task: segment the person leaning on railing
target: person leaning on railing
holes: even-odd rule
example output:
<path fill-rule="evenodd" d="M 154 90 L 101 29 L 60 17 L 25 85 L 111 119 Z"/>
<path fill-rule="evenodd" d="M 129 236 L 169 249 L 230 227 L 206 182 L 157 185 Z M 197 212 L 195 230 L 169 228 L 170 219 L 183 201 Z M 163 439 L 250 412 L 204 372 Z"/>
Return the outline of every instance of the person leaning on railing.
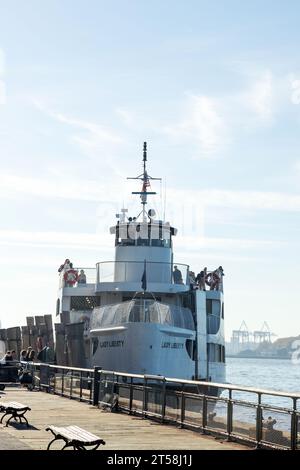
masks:
<path fill-rule="evenodd" d="M 82 270 L 81 268 L 80 273 L 78 277 L 77 283 L 80 284 L 86 284 L 86 275 L 83 269 Z"/>
<path fill-rule="evenodd" d="M 207 269 L 205 266 L 204 270 L 201 271 L 197 274 L 196 281 L 200 290 L 206 290 L 206 284 L 205 282 L 207 273 Z"/>
<path fill-rule="evenodd" d="M 189 277 L 190 289 L 193 290 L 195 289 L 197 284 L 196 282 L 195 273 L 193 271 L 189 271 Z"/>
<path fill-rule="evenodd" d="M 182 274 L 180 270 L 178 269 L 176 265 L 174 267 L 173 275 L 174 283 L 177 284 L 183 284 Z"/>

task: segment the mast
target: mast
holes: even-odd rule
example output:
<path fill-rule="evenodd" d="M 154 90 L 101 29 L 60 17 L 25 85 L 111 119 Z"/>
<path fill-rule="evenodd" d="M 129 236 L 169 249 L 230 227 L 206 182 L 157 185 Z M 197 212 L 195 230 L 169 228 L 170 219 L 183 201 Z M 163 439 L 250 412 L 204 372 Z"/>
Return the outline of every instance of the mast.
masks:
<path fill-rule="evenodd" d="M 151 186 L 150 184 L 150 180 L 161 180 L 161 178 L 156 178 L 152 177 L 148 174 L 146 165 L 147 159 L 147 142 L 144 142 L 143 147 L 143 173 L 139 175 L 136 177 L 129 177 L 126 179 L 133 179 L 137 180 L 138 179 L 142 181 L 142 187 L 141 191 L 137 192 L 132 192 L 132 194 L 140 195 L 141 201 L 143 208 L 142 210 L 143 222 L 146 222 L 147 220 L 146 208 L 147 200 L 148 195 L 155 195 L 156 193 L 157 192 L 147 191 L 147 188 Z"/>

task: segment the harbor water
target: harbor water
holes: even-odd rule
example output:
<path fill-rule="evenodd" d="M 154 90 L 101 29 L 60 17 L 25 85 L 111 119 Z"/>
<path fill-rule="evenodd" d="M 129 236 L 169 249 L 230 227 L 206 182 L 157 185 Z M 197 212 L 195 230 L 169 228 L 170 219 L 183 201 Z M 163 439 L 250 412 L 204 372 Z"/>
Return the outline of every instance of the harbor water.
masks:
<path fill-rule="evenodd" d="M 295 393 L 300 393 L 300 364 L 294 364 L 291 360 L 277 359 L 241 358 L 232 358 L 230 357 L 226 359 L 226 373 L 227 383 L 256 388 Z M 262 397 L 262 402 L 275 406 L 292 407 L 292 400 L 282 397 L 275 397 L 266 395 Z M 245 392 L 234 392 L 234 398 L 252 401 L 257 398 L 253 394 L 249 394 Z M 298 403 L 298 409 L 300 409 L 300 403 Z"/>
<path fill-rule="evenodd" d="M 292 360 L 284 359 L 268 359 L 246 358 L 232 358 L 230 357 L 226 359 L 226 372 L 227 382 L 244 386 L 248 386 L 279 391 L 300 392 L 300 364 L 293 364 Z"/>

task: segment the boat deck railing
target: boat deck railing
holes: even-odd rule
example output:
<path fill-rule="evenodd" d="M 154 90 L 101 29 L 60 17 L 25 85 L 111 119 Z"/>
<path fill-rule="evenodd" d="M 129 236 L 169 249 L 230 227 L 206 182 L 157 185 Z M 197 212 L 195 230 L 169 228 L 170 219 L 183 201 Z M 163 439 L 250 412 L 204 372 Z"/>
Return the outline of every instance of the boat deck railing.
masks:
<path fill-rule="evenodd" d="M 76 282 L 68 287 L 84 287 L 90 284 L 129 282 L 136 282 L 140 283 L 145 269 L 145 263 L 140 261 L 104 261 L 96 264 L 96 268 L 84 267 L 73 267 L 78 274 L 83 271 L 86 278 L 86 282 Z M 189 276 L 189 266 L 185 264 L 173 262 L 174 263 L 160 262 L 146 262 L 146 275 L 147 283 L 154 283 L 175 284 L 179 285 L 190 286 L 191 282 Z M 65 272 L 61 271 L 60 278 L 59 287 L 67 287 L 64 278 Z M 221 278 L 216 290 L 223 291 L 223 279 Z M 174 268 L 176 265 L 180 274 L 174 274 Z M 207 271 L 208 276 L 214 271 Z M 209 285 L 206 285 L 206 290 L 210 290 Z M 197 287 L 195 282 L 195 288 Z"/>
<path fill-rule="evenodd" d="M 96 264 L 97 276 L 97 284 L 104 282 L 140 282 L 145 271 L 146 275 L 147 283 L 157 283 L 174 284 L 189 285 L 189 266 L 185 264 L 162 262 L 126 261 L 104 261 Z M 177 274 L 175 273 L 174 269 L 175 265 L 177 268 Z"/>
<path fill-rule="evenodd" d="M 283 392 L 236 385 L 193 380 L 192 381 L 149 375 L 140 375 L 121 372 L 103 370 L 99 368 L 89 369 L 42 364 L 36 366 L 39 388 L 66 397 L 80 400 L 98 406 L 104 406 L 115 410 L 158 420 L 163 423 L 176 424 L 180 427 L 224 437 L 230 440 L 243 442 L 253 446 L 280 449 L 300 449 L 300 393 Z"/>
<path fill-rule="evenodd" d="M 96 268 L 73 267 L 73 268 L 78 274 L 82 270 L 87 278 L 85 283 L 76 282 L 72 285 L 75 287 L 83 287 L 89 284 L 95 284 L 113 282 L 136 282 L 141 283 L 141 279 L 143 274 L 145 265 L 144 262 L 134 261 L 104 261 L 96 264 Z M 160 283 L 173 284 L 189 285 L 189 279 L 188 275 L 189 271 L 189 266 L 185 264 L 158 262 L 146 262 L 146 275 L 147 283 L 158 282 Z M 65 273 L 63 270 L 60 274 L 60 287 L 67 287 L 64 277 Z M 176 280 L 176 275 L 172 274 L 176 265 L 181 274 Z M 73 287 L 69 285 L 68 287 Z"/>
<path fill-rule="evenodd" d="M 74 267 L 73 269 L 79 274 L 81 270 L 84 271 L 85 277 L 85 282 L 81 283 L 82 282 L 75 282 L 73 286 L 67 286 L 70 287 L 85 287 L 90 284 L 94 285 L 96 281 L 96 268 L 84 267 Z M 59 286 L 60 288 L 65 287 L 67 287 L 64 277 L 66 271 L 62 271 L 59 275 Z"/>

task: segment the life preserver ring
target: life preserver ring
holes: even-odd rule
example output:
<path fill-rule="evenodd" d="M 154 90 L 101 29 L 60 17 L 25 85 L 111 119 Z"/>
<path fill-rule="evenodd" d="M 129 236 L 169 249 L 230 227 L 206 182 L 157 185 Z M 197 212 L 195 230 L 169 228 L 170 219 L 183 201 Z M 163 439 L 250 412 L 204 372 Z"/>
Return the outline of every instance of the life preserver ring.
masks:
<path fill-rule="evenodd" d="M 73 269 L 68 269 L 64 274 L 64 279 L 67 284 L 71 284 L 73 285 L 77 282 L 78 278 L 78 271 Z"/>
<path fill-rule="evenodd" d="M 219 275 L 215 272 L 210 272 L 212 273 L 208 273 L 205 277 L 205 281 L 208 286 L 214 285 L 215 283 L 220 281 L 220 279 Z"/>

